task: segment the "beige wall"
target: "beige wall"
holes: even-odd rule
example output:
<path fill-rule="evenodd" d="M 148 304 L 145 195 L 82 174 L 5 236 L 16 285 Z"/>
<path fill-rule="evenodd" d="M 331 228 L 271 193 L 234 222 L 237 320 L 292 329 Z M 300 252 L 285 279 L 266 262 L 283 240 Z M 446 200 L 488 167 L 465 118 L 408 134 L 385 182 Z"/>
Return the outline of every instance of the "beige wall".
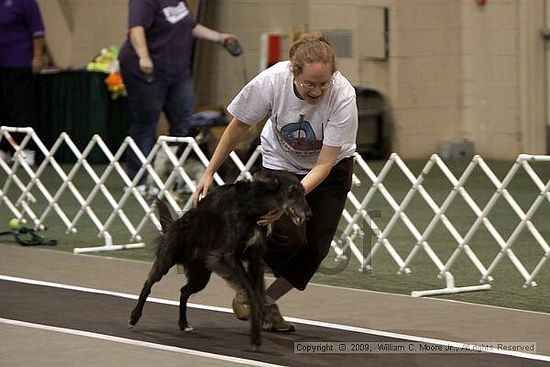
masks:
<path fill-rule="evenodd" d="M 199 42 L 195 84 L 198 105 L 226 105 L 242 86 L 258 72 L 260 56 L 260 36 L 262 32 L 280 32 L 284 34 L 300 29 L 349 31 L 352 35 L 352 57 L 339 59 L 338 67 L 353 84 L 377 89 L 389 99 L 396 121 L 395 150 L 403 156 L 424 158 L 437 151 L 441 142 L 465 139 L 474 141 L 477 153 L 486 158 L 513 158 L 519 153 L 546 153 L 545 118 L 546 99 L 544 45 L 540 32 L 544 19 L 544 3 L 550 0 L 488 0 L 485 6 L 479 6 L 472 0 L 210 0 L 204 23 L 214 29 L 239 35 L 245 51 L 242 57 L 234 58 L 215 44 Z M 39 0 L 45 17 L 48 43 L 60 65 L 84 66 L 102 47 L 121 44 L 126 34 L 126 0 Z M 385 60 L 368 57 L 380 42 L 380 10 L 383 6 L 389 8 L 389 58 Z"/>
<path fill-rule="evenodd" d="M 489 2 L 485 8 L 480 8 L 472 4 L 465 3 L 462 9 L 463 26 L 462 35 L 463 48 L 464 135 L 477 143 L 477 150 L 482 156 L 497 157 L 512 157 L 520 153 L 546 154 L 545 141 L 543 63 L 543 44 L 541 35 L 543 1 L 500 0 Z"/>
<path fill-rule="evenodd" d="M 244 84 L 251 79 L 258 73 L 260 62 L 260 35 L 264 32 L 287 34 L 297 28 L 303 28 L 308 19 L 303 16 L 308 13 L 305 2 L 293 0 L 261 1 L 233 0 L 208 1 L 209 6 L 206 10 L 206 17 L 203 24 L 222 32 L 232 33 L 238 36 L 245 51 L 241 57 L 236 58 L 229 55 L 226 51 L 215 44 L 199 41 L 198 50 L 197 76 L 195 82 L 197 93 L 197 103 L 204 105 L 217 104 L 226 105 Z"/>
<path fill-rule="evenodd" d="M 307 24 L 311 30 L 341 29 L 353 32 L 354 57 L 339 59 L 339 68 L 354 84 L 377 89 L 389 98 L 396 121 L 395 150 L 405 157 L 426 157 L 437 151 L 442 142 L 469 139 L 475 142 L 476 152 L 487 158 L 513 158 L 520 153 L 546 154 L 545 136 L 544 51 L 541 35 L 543 0 L 488 0 L 486 6 L 478 6 L 474 0 L 344 0 L 338 2 L 325 0 L 281 1 L 253 0 L 216 1 L 216 16 L 210 25 L 217 25 L 242 37 L 246 52 L 245 61 L 249 79 L 254 75 L 259 58 L 258 51 L 260 33 L 303 27 Z M 218 49 L 203 52 L 203 59 L 207 59 L 214 69 L 202 68 L 196 81 L 201 83 L 198 101 L 225 104 L 242 84 L 241 64 L 229 58 Z M 382 6 L 390 8 L 390 56 L 388 60 L 371 60 L 360 52 L 372 29 L 365 22 L 372 10 Z"/>
<path fill-rule="evenodd" d="M 99 0 L 95 1 L 83 0 L 38 0 L 43 16 L 46 28 L 46 40 L 51 53 L 57 65 L 64 67 L 79 68 L 85 67 L 99 52 L 103 48 L 113 45 L 120 47 L 126 36 L 127 20 L 127 0 Z"/>
<path fill-rule="evenodd" d="M 396 123 L 396 149 L 405 157 L 425 157 L 437 151 L 440 142 L 459 139 L 463 136 L 462 82 L 460 26 L 460 1 L 431 1 L 413 0 L 397 2 L 392 11 L 391 34 L 391 81 L 389 85 L 389 96 L 393 106 Z M 369 86 L 369 76 L 363 81 Z"/>

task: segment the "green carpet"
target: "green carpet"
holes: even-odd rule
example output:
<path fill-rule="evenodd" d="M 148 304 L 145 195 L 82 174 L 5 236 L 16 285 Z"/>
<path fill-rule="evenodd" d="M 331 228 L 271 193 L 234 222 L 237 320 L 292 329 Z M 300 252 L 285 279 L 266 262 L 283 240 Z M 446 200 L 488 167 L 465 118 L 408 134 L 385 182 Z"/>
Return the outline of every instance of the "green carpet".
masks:
<path fill-rule="evenodd" d="M 408 294 L 412 291 L 437 289 L 445 287 L 445 282 L 437 277 L 438 269 L 421 247 L 409 265 L 410 275 L 398 275 L 398 266 L 382 246 L 374 255 L 370 263 L 372 271 L 359 272 L 359 262 L 354 258 L 335 274 L 316 273 L 313 281 L 318 283 L 396 293 Z M 537 287 L 523 288 L 524 279 L 505 254 L 493 273 L 492 290 L 443 296 L 437 296 L 442 298 L 550 313 L 550 265 L 546 264 L 536 278 Z M 66 233 L 66 228 L 53 208 L 45 220 L 48 228 L 40 234 L 59 241 L 55 249 L 72 252 L 74 247 L 95 247 L 104 244 L 96 227 L 87 215 L 83 215 L 77 224 L 78 233 Z M 511 249 L 530 273 L 545 254 L 528 230 L 523 230 Z M 501 196 L 487 218 L 506 241 L 521 220 Z M 508 190 L 525 213 L 541 192 L 521 168 L 510 184 Z M 487 269 L 501 248 L 483 225 L 470 240 L 469 246 Z M 477 167 L 464 186 L 481 210 L 495 193 L 495 188 L 484 173 Z M 477 218 L 463 198 L 459 194 L 449 206 L 446 215 L 462 238 Z M 456 241 L 440 220 L 427 241 L 444 264 L 457 246 Z M 153 240 L 158 232 L 148 220 L 141 234 L 147 246 L 143 249 L 97 253 L 101 255 L 151 261 L 154 250 Z M 452 190 L 452 185 L 435 166 L 426 177 L 423 186 L 439 207 Z M 478 285 L 481 276 L 465 253 L 461 252 L 451 270 L 457 286 Z M 405 212 L 421 234 L 434 216 L 433 212 L 417 191 Z M 406 259 L 417 242 L 400 219 L 389 234 L 388 239 L 402 259 Z M 412 186 L 396 166 L 382 182 L 399 204 Z M 377 225 L 383 230 L 395 212 L 378 191 L 367 209 L 371 212 Z M 550 202 L 546 198 L 531 221 L 545 240 L 550 239 Z M 89 205 L 102 223 L 112 214 L 112 208 L 105 197 L 100 193 Z M 81 168 L 71 181 L 85 199 L 95 186 L 88 174 Z M 71 220 L 81 207 L 68 188 L 57 202 Z M 131 243 L 128 231 L 120 219 L 116 218 L 109 230 L 115 244 Z M 64 183 L 49 166 L 40 179 L 52 196 Z M 134 226 L 145 216 L 135 198 L 131 197 L 123 209 Z M 117 202 L 124 194 L 124 184 L 116 174 L 111 174 L 105 184 Z M 356 173 L 362 184 L 352 189 L 360 201 L 371 187 L 371 181 L 356 167 Z M 499 179 L 503 179 L 514 162 L 491 161 L 487 163 Z M 375 239 L 367 225 L 361 224 L 366 236 L 357 245 L 366 253 L 371 252 Z M 31 193 L 38 199 L 31 207 L 39 217 L 48 204 L 40 190 L 36 186 Z M 0 231 L 8 230 L 8 220 L 14 216 L 0 200 Z M 543 163 L 531 163 L 544 184 L 550 177 L 550 165 Z M 445 162 L 456 177 L 460 176 L 469 162 L 463 161 Z M 420 174 L 427 161 L 406 161 L 415 176 Z M 16 200 L 20 192 L 12 183 L 6 197 Z M 384 162 L 368 162 L 369 166 L 378 174 Z M 325 261 L 325 267 L 335 267 L 332 252 Z M 0 174 L 0 189 L 4 189 L 7 176 L 3 170 Z M 0 237 L 2 243 L 17 245 L 11 236 Z M 25 185 L 30 179 L 22 170 L 17 175 Z M 107 166 L 94 165 L 94 170 L 100 175 Z M 62 166 L 67 175 L 72 166 Z M 348 206 L 353 215 L 354 210 Z"/>

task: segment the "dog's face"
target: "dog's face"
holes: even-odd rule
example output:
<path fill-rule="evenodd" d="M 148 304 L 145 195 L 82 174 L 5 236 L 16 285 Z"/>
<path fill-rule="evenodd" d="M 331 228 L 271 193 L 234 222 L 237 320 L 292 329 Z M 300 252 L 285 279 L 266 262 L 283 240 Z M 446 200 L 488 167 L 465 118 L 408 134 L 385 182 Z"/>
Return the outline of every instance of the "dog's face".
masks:
<path fill-rule="evenodd" d="M 305 198 L 305 192 L 301 183 L 295 175 L 288 173 L 279 173 L 276 175 L 258 175 L 254 177 L 254 181 L 259 182 L 270 190 L 273 194 L 272 196 L 268 195 L 264 196 L 267 199 L 271 198 L 273 209 L 277 210 L 281 210 L 297 225 L 301 224 L 311 217 L 312 212 Z"/>

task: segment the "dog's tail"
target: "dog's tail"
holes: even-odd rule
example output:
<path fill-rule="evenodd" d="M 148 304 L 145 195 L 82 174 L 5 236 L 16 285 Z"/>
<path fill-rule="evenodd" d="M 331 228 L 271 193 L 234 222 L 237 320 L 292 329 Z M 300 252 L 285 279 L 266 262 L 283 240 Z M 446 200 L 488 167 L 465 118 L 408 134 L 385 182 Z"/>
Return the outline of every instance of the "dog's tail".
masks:
<path fill-rule="evenodd" d="M 168 228 L 173 222 L 173 218 L 169 208 L 165 200 L 163 199 L 159 199 L 157 200 L 157 204 L 159 215 L 159 217 L 163 232 L 166 233 Z"/>

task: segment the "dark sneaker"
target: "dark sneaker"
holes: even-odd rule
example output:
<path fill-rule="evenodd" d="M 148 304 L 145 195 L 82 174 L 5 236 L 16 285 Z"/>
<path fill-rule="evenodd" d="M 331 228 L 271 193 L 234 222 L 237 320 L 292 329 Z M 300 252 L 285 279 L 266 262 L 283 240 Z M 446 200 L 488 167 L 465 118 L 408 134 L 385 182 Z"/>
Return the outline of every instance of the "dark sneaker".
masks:
<path fill-rule="evenodd" d="M 241 320 L 248 320 L 250 313 L 250 307 L 251 309 L 250 303 L 246 294 L 244 291 L 238 291 L 233 301 L 232 306 L 235 317 Z"/>
<path fill-rule="evenodd" d="M 263 324 L 262 328 L 266 331 L 283 332 L 294 332 L 296 329 L 294 324 L 285 320 L 281 315 L 277 305 L 273 304 L 271 305 L 265 305 L 264 307 Z"/>

